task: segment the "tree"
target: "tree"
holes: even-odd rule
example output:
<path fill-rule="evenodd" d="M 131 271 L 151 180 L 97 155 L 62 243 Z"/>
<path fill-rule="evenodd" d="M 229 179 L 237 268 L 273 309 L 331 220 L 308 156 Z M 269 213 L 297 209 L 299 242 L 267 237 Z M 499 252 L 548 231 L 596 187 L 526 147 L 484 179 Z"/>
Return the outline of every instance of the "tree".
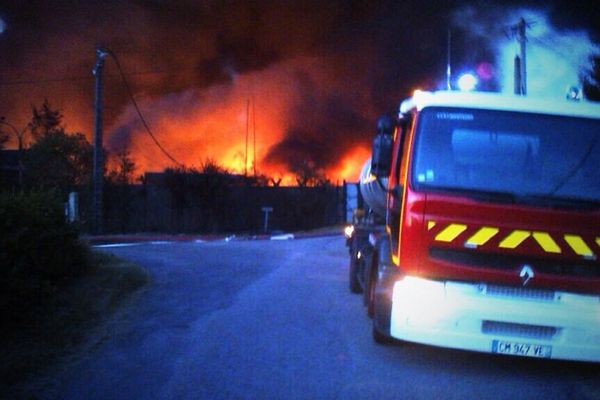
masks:
<path fill-rule="evenodd" d="M 60 111 L 52 108 L 46 98 L 40 109 L 32 105 L 32 118 L 27 128 L 35 142 L 28 150 L 24 157 L 25 183 L 29 187 L 58 189 L 64 192 L 71 190 L 76 186 L 88 184 L 91 178 L 92 158 L 92 146 L 82 133 L 66 133 L 62 122 L 63 116 Z"/>
<path fill-rule="evenodd" d="M 9 134 L 0 129 L 0 149 L 1 151 L 4 147 L 4 146 L 9 139 Z"/>
<path fill-rule="evenodd" d="M 28 127 L 32 137 L 37 140 L 48 134 L 64 130 L 62 123 L 63 116 L 60 110 L 53 110 L 46 98 L 40 109 L 32 105 L 32 119 Z"/>
<path fill-rule="evenodd" d="M 112 157 L 115 163 L 116 163 L 116 167 L 109 172 L 108 176 L 108 180 L 113 183 L 119 185 L 126 185 L 132 183 L 134 179 L 134 175 L 136 168 L 135 163 L 131 156 L 131 152 L 127 148 L 123 148 L 114 154 Z"/>
<path fill-rule="evenodd" d="M 32 145 L 25 156 L 25 171 L 26 183 L 30 186 L 45 188 L 55 188 L 65 191 L 71 190 L 74 186 L 88 184 L 91 177 L 92 155 L 92 147 L 83 134 L 79 133 L 67 134 L 62 128 L 47 132 Z"/>
<path fill-rule="evenodd" d="M 219 164 L 211 158 L 207 158 L 202 164 L 200 170 L 201 174 L 212 175 L 226 175 L 231 173 L 227 169 Z"/>
<path fill-rule="evenodd" d="M 591 69 L 582 77 L 583 87 L 583 91 L 586 98 L 590 100 L 596 101 L 600 101 L 600 55 L 597 55 L 591 58 Z"/>
<path fill-rule="evenodd" d="M 330 184 L 323 173 L 320 169 L 316 167 L 315 163 L 311 161 L 303 161 L 298 165 L 293 168 L 292 171 L 294 173 L 297 184 L 301 187 L 320 186 L 326 186 Z"/>

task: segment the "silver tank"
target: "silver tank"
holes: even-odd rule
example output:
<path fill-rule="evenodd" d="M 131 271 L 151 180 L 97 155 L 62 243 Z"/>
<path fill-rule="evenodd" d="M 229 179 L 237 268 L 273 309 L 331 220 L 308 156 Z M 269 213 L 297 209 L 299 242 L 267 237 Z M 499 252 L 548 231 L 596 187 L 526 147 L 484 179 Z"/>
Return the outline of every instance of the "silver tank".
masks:
<path fill-rule="evenodd" d="M 384 188 L 387 188 L 388 182 L 387 178 L 380 179 L 383 186 L 379 185 L 374 176 L 371 175 L 371 160 L 369 157 L 364 164 L 361 170 L 359 181 L 360 190 L 364 200 L 369 207 L 377 214 L 383 217 L 386 215 L 386 193 Z"/>

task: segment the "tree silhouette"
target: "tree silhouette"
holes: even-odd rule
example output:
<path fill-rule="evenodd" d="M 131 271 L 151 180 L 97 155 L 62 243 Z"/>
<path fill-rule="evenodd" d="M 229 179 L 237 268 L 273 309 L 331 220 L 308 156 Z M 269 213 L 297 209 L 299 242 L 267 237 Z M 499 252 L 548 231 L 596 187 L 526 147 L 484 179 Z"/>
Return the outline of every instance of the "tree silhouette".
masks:
<path fill-rule="evenodd" d="M 30 186 L 45 188 L 57 188 L 63 191 L 72 189 L 76 186 L 88 184 L 91 176 L 92 154 L 92 147 L 82 133 L 68 134 L 61 130 L 53 132 L 47 134 L 30 147 L 25 158 L 25 173 L 26 183 Z"/>
<path fill-rule="evenodd" d="M 54 188 L 64 192 L 71 190 L 76 186 L 88 184 L 91 178 L 92 156 L 92 146 L 82 133 L 66 133 L 62 124 L 63 116 L 59 110 L 52 109 L 47 99 L 40 108 L 32 107 L 32 119 L 28 126 L 30 132 L 35 142 L 28 150 L 24 158 L 25 182 L 27 186 L 39 188 Z"/>
<path fill-rule="evenodd" d="M 0 129 L 0 149 L 1 151 L 4 147 L 4 146 L 9 139 L 10 138 L 9 134 Z"/>
<path fill-rule="evenodd" d="M 133 183 L 136 166 L 130 151 L 126 148 L 124 148 L 111 155 L 113 160 L 116 165 L 108 174 L 108 180 L 113 183 L 119 185 L 125 185 Z"/>
<path fill-rule="evenodd" d="M 310 161 L 303 161 L 299 164 L 292 168 L 292 172 L 293 172 L 298 186 L 302 187 L 325 186 L 330 184 L 322 170 L 317 167 L 314 162 Z"/>
<path fill-rule="evenodd" d="M 64 131 L 62 123 L 63 117 L 62 113 L 58 110 L 53 109 L 46 98 L 39 109 L 32 105 L 32 119 L 29 125 L 29 130 L 34 140 L 38 140 L 44 136 L 55 132 Z"/>

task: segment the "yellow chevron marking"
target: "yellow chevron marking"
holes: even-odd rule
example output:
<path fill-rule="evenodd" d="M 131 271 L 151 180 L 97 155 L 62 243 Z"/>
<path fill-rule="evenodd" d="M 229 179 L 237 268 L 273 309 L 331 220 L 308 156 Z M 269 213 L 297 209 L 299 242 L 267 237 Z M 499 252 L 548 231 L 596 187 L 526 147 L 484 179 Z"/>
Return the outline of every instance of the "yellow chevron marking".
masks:
<path fill-rule="evenodd" d="M 558 245 L 548 233 L 544 232 L 533 232 L 533 237 L 542 248 L 545 251 L 551 253 L 561 253 L 561 249 Z"/>
<path fill-rule="evenodd" d="M 505 237 L 499 245 L 500 248 L 514 249 L 518 246 L 532 234 L 528 231 L 516 230 L 512 232 L 506 237 Z"/>
<path fill-rule="evenodd" d="M 577 235 L 569 235 L 567 234 L 563 236 L 565 240 L 574 251 L 578 255 L 590 257 L 594 255 L 592 251 L 581 237 Z"/>
<path fill-rule="evenodd" d="M 448 226 L 441 231 L 435 238 L 436 241 L 451 242 L 463 232 L 467 229 L 467 226 L 463 224 L 457 224 L 453 223 Z"/>
<path fill-rule="evenodd" d="M 492 227 L 481 227 L 475 234 L 469 238 L 465 244 L 467 246 L 481 246 L 487 242 L 498 233 L 499 229 Z"/>
<path fill-rule="evenodd" d="M 435 227 L 436 223 L 435 221 L 428 221 L 427 229 L 430 230 L 434 227 Z"/>

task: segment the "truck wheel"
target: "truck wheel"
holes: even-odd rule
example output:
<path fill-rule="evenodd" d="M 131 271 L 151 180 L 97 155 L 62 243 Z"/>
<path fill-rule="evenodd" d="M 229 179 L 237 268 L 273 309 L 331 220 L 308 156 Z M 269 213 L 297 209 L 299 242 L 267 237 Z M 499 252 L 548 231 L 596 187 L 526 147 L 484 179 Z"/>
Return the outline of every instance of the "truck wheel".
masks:
<path fill-rule="evenodd" d="M 370 265 L 369 265 L 365 274 L 366 278 L 364 294 L 363 295 L 363 303 L 366 307 L 367 311 L 367 317 L 372 318 L 374 314 L 374 304 L 375 282 L 377 274 L 377 265 L 376 260 L 378 259 L 378 255 L 377 250 L 373 256 Z"/>
<path fill-rule="evenodd" d="M 358 279 L 357 272 L 358 274 L 358 262 L 359 264 L 358 255 L 358 250 L 356 245 L 353 240 L 352 247 L 350 256 L 349 271 L 349 286 L 350 292 L 355 293 L 362 293 L 362 288 Z"/>
<path fill-rule="evenodd" d="M 393 340 L 390 335 L 390 325 L 391 301 L 382 298 L 381 294 L 378 294 L 378 286 L 377 282 L 373 286 L 375 287 L 374 292 L 372 328 L 372 333 L 374 341 L 379 344 L 389 344 L 393 342 Z"/>
<path fill-rule="evenodd" d="M 373 339 L 377 344 L 386 345 L 392 344 L 397 342 L 393 339 L 393 338 L 380 332 L 373 326 L 372 332 L 373 338 Z"/>
<path fill-rule="evenodd" d="M 397 273 L 396 267 L 392 264 L 391 259 L 390 247 L 388 237 L 383 237 L 378 245 L 377 258 L 377 265 L 371 279 L 371 288 L 372 292 L 371 303 L 372 307 L 368 311 L 372 311 L 373 321 L 372 333 L 374 341 L 379 344 L 385 344 L 394 343 L 395 341 L 390 335 L 391 310 L 392 304 L 391 300 L 393 287 Z"/>

